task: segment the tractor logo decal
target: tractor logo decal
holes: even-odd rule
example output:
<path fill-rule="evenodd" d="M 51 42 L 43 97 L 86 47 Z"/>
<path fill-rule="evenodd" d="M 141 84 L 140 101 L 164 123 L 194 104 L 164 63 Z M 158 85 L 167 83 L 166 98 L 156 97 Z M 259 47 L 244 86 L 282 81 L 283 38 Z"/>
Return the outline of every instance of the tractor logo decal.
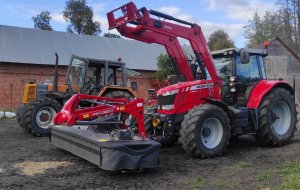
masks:
<path fill-rule="evenodd" d="M 202 84 L 200 85 L 196 85 L 191 87 L 190 90 L 191 91 L 202 89 L 206 89 L 207 88 L 207 84 Z M 214 84 L 212 83 L 210 83 L 208 84 L 209 88 L 212 88 Z"/>

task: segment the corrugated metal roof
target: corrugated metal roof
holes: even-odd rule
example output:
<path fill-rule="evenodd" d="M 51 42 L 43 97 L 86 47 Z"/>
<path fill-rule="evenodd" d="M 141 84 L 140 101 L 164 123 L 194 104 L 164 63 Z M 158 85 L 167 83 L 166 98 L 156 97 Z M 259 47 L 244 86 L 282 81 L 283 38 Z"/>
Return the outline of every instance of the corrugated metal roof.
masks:
<path fill-rule="evenodd" d="M 47 31 L 34 29 L 0 25 L 0 62 L 8 62 L 30 64 L 34 64 L 53 65 L 55 61 L 55 52 L 57 52 L 60 58 L 59 65 L 68 65 L 71 55 L 74 54 L 81 57 L 97 59 L 102 59 L 117 60 L 118 57 L 122 57 L 122 61 L 126 63 L 126 67 L 131 69 L 146 70 L 157 70 L 156 59 L 161 53 L 166 53 L 165 49 L 163 46 L 155 44 L 147 44 L 140 42 L 131 40 L 107 38 L 97 36 L 81 35 L 63 32 Z"/>

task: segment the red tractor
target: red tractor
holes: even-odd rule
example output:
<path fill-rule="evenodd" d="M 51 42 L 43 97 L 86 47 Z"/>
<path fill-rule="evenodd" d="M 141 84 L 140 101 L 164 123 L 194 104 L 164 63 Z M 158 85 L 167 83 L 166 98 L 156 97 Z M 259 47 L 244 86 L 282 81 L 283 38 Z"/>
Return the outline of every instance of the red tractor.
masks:
<path fill-rule="evenodd" d="M 250 49 L 230 49 L 214 52 L 212 56 L 200 27 L 196 24 L 184 21 L 162 13 L 144 8 L 137 9 L 134 3 L 131 2 L 112 11 L 107 14 L 110 29 L 117 29 L 122 36 L 148 43 L 156 43 L 164 46 L 173 62 L 180 83 L 162 88 L 157 92 L 158 102 L 156 106 L 152 106 L 145 114 L 145 128 L 151 134 L 152 138 L 159 141 L 163 144 L 171 144 L 179 140 L 186 151 L 195 157 L 212 157 L 221 154 L 229 142 L 230 137 L 244 135 L 254 135 L 259 144 L 271 146 L 281 146 L 287 144 L 293 136 L 296 129 L 297 115 L 294 100 L 294 89 L 287 83 L 280 80 L 267 80 L 264 65 L 264 58 L 267 54 L 264 50 Z M 195 57 L 195 63 L 189 63 L 177 38 L 187 39 L 190 43 Z"/>

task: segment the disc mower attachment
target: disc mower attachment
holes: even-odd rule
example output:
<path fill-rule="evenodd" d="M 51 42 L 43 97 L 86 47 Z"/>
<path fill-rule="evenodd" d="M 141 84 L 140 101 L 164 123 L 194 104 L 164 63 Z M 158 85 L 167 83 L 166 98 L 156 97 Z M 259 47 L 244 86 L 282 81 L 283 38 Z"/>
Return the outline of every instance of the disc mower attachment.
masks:
<path fill-rule="evenodd" d="M 143 99 L 138 98 L 133 100 L 101 97 L 87 95 L 77 94 L 67 101 L 61 111 L 55 116 L 54 121 L 55 125 L 51 127 L 50 143 L 54 145 L 87 160 L 103 169 L 112 171 L 123 170 L 135 170 L 141 168 L 153 168 L 158 166 L 159 160 L 159 152 L 160 144 L 147 138 L 144 127 L 144 116 Z M 88 104 L 87 107 L 82 106 Z"/>

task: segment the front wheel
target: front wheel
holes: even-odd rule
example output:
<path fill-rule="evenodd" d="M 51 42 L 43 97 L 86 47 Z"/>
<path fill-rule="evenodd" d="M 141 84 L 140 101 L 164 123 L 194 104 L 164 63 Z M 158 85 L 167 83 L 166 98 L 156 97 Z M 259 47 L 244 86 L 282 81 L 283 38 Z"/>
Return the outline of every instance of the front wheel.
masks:
<path fill-rule="evenodd" d="M 276 88 L 269 93 L 263 100 L 259 108 L 259 124 L 258 128 L 256 132 L 256 139 L 259 144 L 266 146 L 281 146 L 289 143 L 291 139 L 294 135 L 296 128 L 297 118 L 297 114 L 296 107 L 294 102 L 293 97 L 290 92 L 285 89 L 281 88 Z"/>
<path fill-rule="evenodd" d="M 49 98 L 44 98 L 40 99 L 37 99 L 33 101 L 30 102 L 26 107 L 24 111 L 23 118 L 23 122 L 24 128 L 28 131 L 29 131 L 35 136 L 49 136 L 50 132 L 50 126 L 53 125 L 53 120 L 56 113 L 60 111 L 62 106 L 56 100 Z"/>
<path fill-rule="evenodd" d="M 194 157 L 202 157 L 200 158 L 208 157 L 212 157 L 216 156 L 221 155 L 225 148 L 229 142 L 230 133 L 230 129 L 229 120 L 225 111 L 217 106 L 209 104 L 205 104 L 203 105 L 197 106 L 190 110 L 186 115 L 182 123 L 182 126 L 180 132 L 181 136 L 179 140 L 182 143 L 183 149 Z"/>

